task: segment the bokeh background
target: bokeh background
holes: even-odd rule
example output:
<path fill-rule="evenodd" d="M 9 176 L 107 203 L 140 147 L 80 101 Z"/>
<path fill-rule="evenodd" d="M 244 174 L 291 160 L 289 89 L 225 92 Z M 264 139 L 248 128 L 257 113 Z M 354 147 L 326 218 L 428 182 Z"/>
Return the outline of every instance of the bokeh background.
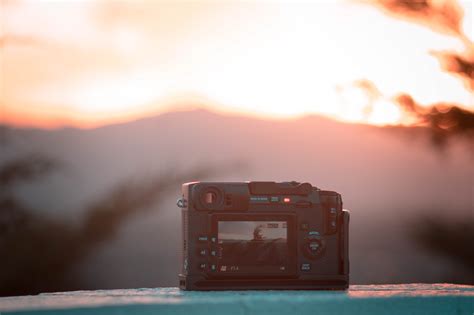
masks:
<path fill-rule="evenodd" d="M 194 180 L 242 181 L 246 180 L 307 181 L 321 188 L 340 191 L 346 208 L 351 209 L 351 283 L 453 282 L 474 284 L 474 58 L 472 1 L 286 1 L 46 1 L 0 0 L 0 295 L 18 295 L 52 291 L 169 286 L 177 286 L 181 228 L 180 213 L 175 205 L 182 182 Z"/>

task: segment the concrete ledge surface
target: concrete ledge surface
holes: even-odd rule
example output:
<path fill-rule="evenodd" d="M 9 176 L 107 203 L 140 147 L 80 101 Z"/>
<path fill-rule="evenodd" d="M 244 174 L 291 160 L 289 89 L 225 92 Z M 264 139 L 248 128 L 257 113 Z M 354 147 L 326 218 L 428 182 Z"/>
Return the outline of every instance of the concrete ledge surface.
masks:
<path fill-rule="evenodd" d="M 82 291 L 40 294 L 35 296 L 6 297 L 0 298 L 0 314 L 134 314 L 189 314 L 193 315 L 208 314 L 402 314 L 463 314 L 474 315 L 474 286 L 446 284 L 402 284 L 400 285 L 352 285 L 348 291 L 235 291 L 199 292 L 181 291 L 177 288 L 162 288 Z"/>

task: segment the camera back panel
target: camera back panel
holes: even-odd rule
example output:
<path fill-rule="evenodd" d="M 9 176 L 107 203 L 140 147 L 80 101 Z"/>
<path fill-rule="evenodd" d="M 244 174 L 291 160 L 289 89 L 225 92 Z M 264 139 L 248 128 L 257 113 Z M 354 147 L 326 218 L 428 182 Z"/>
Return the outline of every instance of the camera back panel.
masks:
<path fill-rule="evenodd" d="M 183 224 L 183 244 L 182 267 L 180 277 L 180 288 L 192 290 L 246 289 L 347 289 L 349 268 L 348 253 L 348 227 L 349 213 L 342 209 L 342 202 L 340 194 L 330 191 L 323 191 L 307 183 L 287 182 L 282 183 L 268 182 L 243 182 L 233 183 L 201 182 L 183 184 L 181 201 Z"/>

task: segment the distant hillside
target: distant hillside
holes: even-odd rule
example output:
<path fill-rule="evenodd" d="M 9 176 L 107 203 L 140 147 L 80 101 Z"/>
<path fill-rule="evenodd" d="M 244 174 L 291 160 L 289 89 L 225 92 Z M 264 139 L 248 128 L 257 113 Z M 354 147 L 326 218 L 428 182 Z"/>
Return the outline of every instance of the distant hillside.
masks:
<path fill-rule="evenodd" d="M 42 215 L 67 220 L 80 222 L 82 206 L 100 197 L 116 184 L 132 177 L 139 178 L 169 170 L 187 171 L 200 167 L 229 165 L 229 170 L 207 180 L 240 181 L 244 180 L 307 181 L 322 188 L 335 190 L 342 193 L 345 207 L 351 210 L 351 260 L 353 282 L 420 282 L 441 281 L 458 278 L 456 267 L 448 259 L 437 257 L 417 247 L 410 238 L 408 228 L 413 218 L 423 213 L 433 215 L 449 211 L 451 217 L 467 216 L 472 209 L 472 160 L 462 144 L 454 144 L 441 154 L 430 146 L 423 129 L 387 128 L 343 123 L 315 116 L 291 120 L 267 120 L 238 116 L 228 116 L 201 110 L 196 111 L 174 112 L 123 124 L 112 125 L 90 130 L 64 129 L 50 131 L 4 127 L 1 161 L 30 152 L 39 152 L 60 160 L 64 166 L 62 170 L 38 182 L 27 183 L 18 188 L 17 194 L 34 208 L 44 209 Z M 115 287 L 176 285 L 180 224 L 179 213 L 174 205 L 180 186 L 157 206 L 157 212 L 131 220 L 123 229 L 116 240 L 106 244 L 92 257 L 78 267 L 78 272 L 88 287 Z"/>

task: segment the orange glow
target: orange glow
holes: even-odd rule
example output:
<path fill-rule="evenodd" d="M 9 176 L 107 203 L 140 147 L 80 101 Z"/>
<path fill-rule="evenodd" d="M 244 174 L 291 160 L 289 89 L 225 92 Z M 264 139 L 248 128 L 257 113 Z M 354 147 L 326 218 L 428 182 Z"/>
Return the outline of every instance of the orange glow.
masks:
<path fill-rule="evenodd" d="M 292 118 L 310 114 L 319 114 L 343 121 L 378 125 L 409 123 L 390 97 L 402 92 L 408 92 L 423 104 L 444 101 L 473 105 L 472 96 L 456 78 L 440 71 L 438 61 L 428 53 L 432 50 L 461 50 L 463 43 L 451 37 L 432 32 L 419 25 L 406 23 L 390 18 L 374 7 L 344 1 L 305 3 L 287 3 L 276 1 L 250 3 L 184 2 L 143 1 L 139 3 L 95 1 L 65 2 L 24 1 L 2 2 L 3 29 L 0 44 L 0 123 L 48 128 L 72 125 L 86 128 L 144 117 L 168 111 L 198 106 L 215 111 L 271 118 Z M 472 39 L 472 2 L 464 2 L 464 32 Z M 380 95 L 374 95 L 353 83 L 364 78 L 372 80 L 380 90 Z"/>

